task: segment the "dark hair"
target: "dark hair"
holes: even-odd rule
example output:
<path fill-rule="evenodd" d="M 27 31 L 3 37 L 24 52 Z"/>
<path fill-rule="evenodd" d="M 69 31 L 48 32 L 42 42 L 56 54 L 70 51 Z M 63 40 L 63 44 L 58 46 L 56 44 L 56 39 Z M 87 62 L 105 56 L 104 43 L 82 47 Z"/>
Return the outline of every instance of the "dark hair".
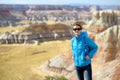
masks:
<path fill-rule="evenodd" d="M 72 25 L 75 26 L 79 26 L 82 30 L 82 23 L 80 22 L 76 22 Z"/>

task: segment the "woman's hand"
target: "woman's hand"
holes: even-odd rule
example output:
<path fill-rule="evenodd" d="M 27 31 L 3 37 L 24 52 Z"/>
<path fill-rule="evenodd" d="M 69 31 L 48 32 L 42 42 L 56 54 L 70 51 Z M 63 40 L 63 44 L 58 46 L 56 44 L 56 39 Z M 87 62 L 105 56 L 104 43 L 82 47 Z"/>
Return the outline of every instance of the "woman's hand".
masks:
<path fill-rule="evenodd" d="M 87 56 L 86 54 L 85 59 L 88 60 L 89 58 L 88 54 Z"/>

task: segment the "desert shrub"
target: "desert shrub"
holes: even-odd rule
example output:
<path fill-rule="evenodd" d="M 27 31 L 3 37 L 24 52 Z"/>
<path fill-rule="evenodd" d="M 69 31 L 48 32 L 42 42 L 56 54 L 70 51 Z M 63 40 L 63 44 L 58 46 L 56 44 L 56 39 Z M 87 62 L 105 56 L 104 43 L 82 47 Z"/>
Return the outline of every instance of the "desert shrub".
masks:
<path fill-rule="evenodd" d="M 45 79 L 43 80 L 69 80 L 63 76 L 45 76 Z"/>

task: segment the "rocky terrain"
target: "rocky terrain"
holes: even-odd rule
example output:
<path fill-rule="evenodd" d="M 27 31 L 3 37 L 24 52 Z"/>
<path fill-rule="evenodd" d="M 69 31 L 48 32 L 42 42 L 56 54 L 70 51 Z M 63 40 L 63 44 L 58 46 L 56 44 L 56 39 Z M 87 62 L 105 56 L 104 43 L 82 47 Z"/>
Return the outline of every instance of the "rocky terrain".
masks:
<path fill-rule="evenodd" d="M 116 26 L 114 26 L 109 28 L 103 32 L 100 32 L 102 33 L 96 35 L 96 39 L 95 40 L 99 47 L 99 49 L 93 60 L 94 63 L 92 64 L 96 67 L 94 69 L 95 71 L 94 78 L 97 78 L 94 80 L 99 80 L 103 79 L 108 80 L 118 80 L 120 79 L 119 75 L 120 73 L 117 71 L 115 70 L 118 70 L 120 66 L 119 62 L 120 58 L 120 53 L 119 55 L 120 49 L 120 25 Z"/>
<path fill-rule="evenodd" d="M 81 19 L 85 20 L 89 20 L 91 19 L 91 15 L 92 11 L 97 11 L 102 9 L 98 6 L 77 6 L 61 5 L 7 5 L 1 4 L 0 7 L 0 27 L 11 26 L 28 25 L 31 23 L 37 24 L 47 22 L 45 21 L 50 21 L 61 22 L 71 20 L 81 20 Z"/>
<path fill-rule="evenodd" d="M 102 27 L 99 27 L 95 24 L 93 24 L 94 27 L 96 26 L 95 31 L 97 30 L 97 32 L 92 32 L 90 31 L 91 29 L 91 27 L 88 28 L 89 34 L 89 35 L 92 39 L 94 37 L 94 41 L 98 44 L 99 48 L 92 61 L 94 62 L 92 63 L 93 69 L 93 80 L 119 80 L 120 78 L 120 71 L 119 73 L 120 67 L 120 62 L 119 64 L 120 58 L 120 25 L 116 19 L 115 18 L 119 19 L 118 18 L 119 16 L 118 17 L 114 16 L 112 21 L 113 21 L 114 24 L 109 24 L 109 22 L 105 22 L 110 26 L 107 26 L 107 29 L 105 25 L 102 25 Z M 49 73 L 55 74 L 64 75 L 70 80 L 77 80 L 77 79 L 74 68 L 73 64 L 73 60 L 71 55 L 71 51 L 70 49 L 62 53 L 62 55 L 59 55 L 54 58 L 51 59 L 41 66 L 41 68 L 44 72 Z M 111 12 L 106 12 L 105 10 L 106 15 L 109 14 L 110 16 Z M 105 19 L 105 17 L 101 17 L 100 15 L 100 20 L 101 18 Z M 97 23 L 97 19 L 95 22 L 93 20 L 93 23 Z M 92 16 L 95 17 L 95 15 Z M 101 24 L 103 24 L 102 21 Z M 117 14 L 120 15 L 119 13 Z M 93 35 L 95 36 L 91 36 L 92 35 Z"/>
<path fill-rule="evenodd" d="M 8 26 L 11 27 L 15 27 L 25 25 L 29 26 L 28 28 L 21 32 L 19 31 L 13 31 L 15 30 L 5 32 L 0 34 L 0 42 L 4 44 L 21 43 L 35 43 L 41 41 L 59 39 L 64 37 L 65 38 L 70 38 L 72 35 L 70 29 L 70 27 L 66 27 L 67 25 L 58 24 L 50 25 L 51 29 L 48 28 L 48 25 L 46 25 L 46 22 L 49 21 L 59 22 L 80 20 L 87 20 L 91 19 L 91 15 L 92 11 L 96 11 L 100 10 L 100 7 L 98 6 L 89 6 L 91 7 L 85 6 L 78 6 L 56 5 L 2 5 L 1 3 L 0 8 L 0 27 L 4 27 Z M 72 25 L 72 23 L 68 24 L 71 25 Z M 51 27 L 52 26 L 54 27 Z"/>
<path fill-rule="evenodd" d="M 109 27 L 120 24 L 120 11 L 118 10 L 102 10 L 104 11 L 100 11 L 94 12 L 93 17 L 90 23 L 89 22 L 89 26 L 96 26 L 101 27 L 99 26 L 104 27 L 102 26 L 106 27 Z"/>
<path fill-rule="evenodd" d="M 90 7 L 86 7 L 66 6 L 53 6 L 49 5 L 47 6 L 41 5 L 43 6 L 26 5 L 28 6 L 18 5 L 14 6 L 10 5 L 0 5 L 0 27 L 11 26 L 25 25 L 34 24 L 32 25 L 31 25 L 21 32 L 13 31 L 0 34 L 0 40 L 1 42 L 6 44 L 17 43 L 28 43 L 32 41 L 33 41 L 38 44 L 38 41 L 54 40 L 64 38 L 71 38 L 72 34 L 69 26 L 62 24 L 57 24 L 51 25 L 45 24 L 46 21 L 51 21 L 60 22 L 72 20 L 74 21 L 77 20 L 90 20 L 90 24 L 85 25 L 89 35 L 94 41 L 98 44 L 99 48 L 92 61 L 94 62 L 92 63 L 93 69 L 93 80 L 119 80 L 120 78 L 120 71 L 119 73 L 120 67 L 120 62 L 119 64 L 120 58 L 120 11 L 118 10 L 108 10 L 100 11 L 99 12 L 100 8 L 95 6 Z M 55 74 L 62 75 L 66 76 L 69 80 L 77 80 L 73 63 L 73 61 L 70 48 L 65 50 L 67 51 L 64 51 L 59 55 L 49 60 L 41 66 L 40 67 L 41 70 L 51 75 Z M 93 11 L 95 11 L 95 12 L 91 18 L 91 16 Z"/>
<path fill-rule="evenodd" d="M 69 39 L 73 36 L 72 35 L 71 31 L 70 26 L 64 24 L 58 23 L 56 24 L 34 24 L 30 26 L 25 28 L 25 29 L 21 31 L 11 30 L 13 31 L 8 31 L 4 33 L 0 34 L 0 40 L 1 44 L 24 44 L 22 43 L 27 44 L 38 44 L 40 42 L 49 41 L 56 40 L 60 40 Z"/>

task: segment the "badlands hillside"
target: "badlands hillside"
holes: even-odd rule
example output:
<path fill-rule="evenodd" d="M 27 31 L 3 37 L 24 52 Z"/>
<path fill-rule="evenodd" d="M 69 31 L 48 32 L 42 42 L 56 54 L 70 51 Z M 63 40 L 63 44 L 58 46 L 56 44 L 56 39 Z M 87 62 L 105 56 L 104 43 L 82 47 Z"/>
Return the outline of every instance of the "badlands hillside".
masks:
<path fill-rule="evenodd" d="M 120 71 L 119 73 L 120 67 L 120 62 L 119 64 L 120 58 L 120 11 L 118 10 L 112 10 L 98 11 L 102 9 L 98 6 L 90 7 L 81 6 L 83 7 L 77 6 L 56 6 L 50 5 L 46 6 L 26 5 L 28 6 L 22 5 L 0 5 L 0 27 L 4 27 L 9 26 L 9 27 L 26 26 L 21 32 L 15 30 L 5 32 L 0 34 L 0 40 L 3 45 L 0 45 L 0 52 L 1 50 L 0 59 L 1 62 L 0 67 L 0 79 L 3 80 L 9 80 L 7 79 L 16 80 L 40 80 L 41 76 L 39 76 L 39 71 L 43 70 L 42 71 L 41 75 L 43 72 L 47 75 L 63 75 L 69 79 L 70 80 L 77 80 L 74 67 L 70 48 L 66 48 L 67 42 L 69 42 L 70 41 L 65 41 L 66 39 L 70 39 L 73 35 L 71 31 L 71 26 L 59 23 L 59 22 L 70 21 L 76 21 L 83 20 L 87 21 L 91 20 L 88 25 L 84 25 L 84 28 L 88 30 L 88 33 L 91 38 L 98 44 L 99 48 L 95 56 L 94 55 L 92 66 L 93 64 L 93 80 L 119 80 L 120 78 Z M 47 21 L 53 21 L 58 23 L 56 24 L 46 24 Z M 53 43 L 48 41 L 54 40 L 58 40 L 62 39 L 61 42 L 57 42 Z M 30 43 L 36 43 L 37 45 L 30 45 Z M 23 43 L 28 44 L 23 46 L 18 44 L 25 44 Z M 38 46 L 38 42 L 42 42 L 45 41 L 44 43 L 40 43 Z M 93 11 L 95 11 L 95 13 L 91 16 Z M 40 67 L 36 70 L 36 66 Z M 44 64 L 43 61 L 47 61 Z M 68 24 L 71 25 L 72 23 Z M 14 45 L 16 46 L 11 46 Z M 31 70 L 32 67 L 32 72 Z"/>
<path fill-rule="evenodd" d="M 99 48 L 92 61 L 94 62 L 92 63 L 93 69 L 93 80 L 119 80 L 120 78 L 120 71 L 119 73 L 120 67 L 120 62 L 119 64 L 120 58 L 120 23 L 119 25 L 120 12 L 118 11 L 113 11 L 112 10 L 112 14 L 111 11 L 104 11 L 100 12 L 96 12 L 98 13 L 102 13 L 106 14 L 103 16 L 105 17 L 99 16 L 99 19 L 94 20 L 95 15 L 93 15 L 93 18 L 91 22 L 96 24 L 92 24 L 92 26 L 94 26 L 93 30 L 94 29 L 91 33 L 91 28 L 92 27 L 87 27 L 88 31 L 90 31 L 90 32 L 88 32 L 90 37 L 98 44 Z M 42 70 L 47 73 L 53 73 L 62 75 L 66 76 L 69 80 L 77 80 L 74 67 L 73 65 L 73 61 L 71 55 L 71 50 L 69 49 L 62 53 L 62 55 L 59 55 L 49 60 L 44 64 L 41 67 Z M 113 14 L 116 16 L 112 16 L 112 18 L 109 17 Z M 106 22 L 104 22 L 104 19 L 106 19 Z M 113 23 L 109 23 L 109 21 L 111 22 Z M 97 25 L 97 21 L 99 25 Z M 91 26 L 90 24 L 89 26 Z"/>
<path fill-rule="evenodd" d="M 36 44 L 47 41 L 60 40 L 70 39 L 72 36 L 71 30 L 72 30 L 70 26 L 63 24 L 59 23 L 53 24 L 48 24 L 42 23 L 40 24 L 32 24 L 28 27 L 24 27 L 24 29 L 20 31 L 18 30 L 11 30 L 0 34 L 0 43 L 3 44 Z"/>
<path fill-rule="evenodd" d="M 21 25 L 27 26 L 32 23 L 34 24 L 38 24 L 43 23 L 48 21 L 61 22 L 73 20 L 90 20 L 91 18 L 91 14 L 93 11 L 97 11 L 102 9 L 98 6 L 78 6 L 62 5 L 10 5 L 0 4 L 0 27 L 11 26 L 15 26 L 13 27 Z"/>

